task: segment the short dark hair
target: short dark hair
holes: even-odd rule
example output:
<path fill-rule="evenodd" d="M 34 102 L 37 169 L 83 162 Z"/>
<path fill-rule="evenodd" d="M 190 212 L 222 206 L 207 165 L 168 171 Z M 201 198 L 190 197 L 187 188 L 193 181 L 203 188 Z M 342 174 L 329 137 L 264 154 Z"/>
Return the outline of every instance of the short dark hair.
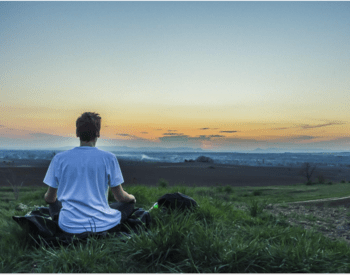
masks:
<path fill-rule="evenodd" d="M 98 113 L 90 112 L 85 112 L 78 118 L 76 122 L 76 126 L 77 134 L 81 141 L 85 141 L 88 142 L 93 140 L 97 137 L 99 136 L 101 127 L 101 118 Z"/>

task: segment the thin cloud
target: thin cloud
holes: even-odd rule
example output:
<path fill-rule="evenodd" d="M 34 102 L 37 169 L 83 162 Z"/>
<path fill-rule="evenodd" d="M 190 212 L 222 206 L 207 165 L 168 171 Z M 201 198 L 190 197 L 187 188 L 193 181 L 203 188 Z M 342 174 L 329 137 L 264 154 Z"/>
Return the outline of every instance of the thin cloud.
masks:
<path fill-rule="evenodd" d="M 198 137 L 191 137 L 187 135 L 172 133 L 167 133 L 167 135 L 159 138 L 160 141 L 165 142 L 194 142 L 199 141 L 210 140 L 210 137 L 209 137 L 202 135 Z"/>
<path fill-rule="evenodd" d="M 49 134 L 43 133 L 30 133 L 27 135 L 32 136 L 39 139 L 42 138 L 50 138 L 57 137 L 62 138 L 62 136 Z"/>
<path fill-rule="evenodd" d="M 272 128 L 272 130 L 283 130 L 293 128 L 297 128 L 295 127 L 284 127 L 282 128 Z"/>
<path fill-rule="evenodd" d="M 311 125 L 307 124 L 294 126 L 290 127 L 273 128 L 270 130 L 283 130 L 296 128 L 307 129 L 318 128 L 330 126 L 335 125 L 337 125 L 348 124 L 344 122 L 330 122 L 328 123 L 315 125 Z"/>
<path fill-rule="evenodd" d="M 168 130 L 168 132 L 176 132 L 178 130 Z"/>
<path fill-rule="evenodd" d="M 148 134 L 148 132 L 140 132 L 143 134 Z"/>
<path fill-rule="evenodd" d="M 223 138 L 226 136 L 222 135 L 201 135 L 194 137 L 189 136 L 182 133 L 164 133 L 160 140 L 169 140 L 171 139 L 175 141 L 197 141 L 210 140 L 213 138 Z"/>
<path fill-rule="evenodd" d="M 216 130 L 220 128 L 218 128 L 199 128 L 199 130 L 209 130 L 207 129 Z"/>
<path fill-rule="evenodd" d="M 164 129 L 162 129 L 156 129 L 156 131 L 160 131 Z"/>
<path fill-rule="evenodd" d="M 336 125 L 347 124 L 343 122 L 331 122 L 329 123 L 324 124 L 312 125 L 307 125 L 299 126 L 304 129 L 317 128 L 329 126 Z"/>
<path fill-rule="evenodd" d="M 296 140 L 307 140 L 314 139 L 317 137 L 304 135 L 302 136 L 291 137 L 291 139 Z"/>
<path fill-rule="evenodd" d="M 222 133 L 234 133 L 239 131 L 219 131 Z"/>
<path fill-rule="evenodd" d="M 210 135 L 207 137 L 217 138 L 217 137 L 221 138 L 222 137 L 227 137 L 223 135 Z"/>
<path fill-rule="evenodd" d="M 163 133 L 164 136 L 184 136 L 183 133 Z"/>
<path fill-rule="evenodd" d="M 128 137 L 129 137 L 133 140 L 148 140 L 137 136 L 124 133 L 120 133 L 122 134 L 116 134 L 117 136 Z"/>

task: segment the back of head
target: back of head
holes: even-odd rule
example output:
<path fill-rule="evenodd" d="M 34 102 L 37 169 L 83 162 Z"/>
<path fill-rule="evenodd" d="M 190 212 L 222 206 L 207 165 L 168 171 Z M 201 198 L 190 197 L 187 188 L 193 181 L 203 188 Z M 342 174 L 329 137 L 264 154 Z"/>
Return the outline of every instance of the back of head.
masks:
<path fill-rule="evenodd" d="M 79 140 L 88 142 L 94 140 L 95 138 L 100 136 L 101 120 L 101 118 L 98 113 L 90 112 L 85 112 L 77 119 L 76 124 L 76 128 L 77 136 L 81 139 Z"/>

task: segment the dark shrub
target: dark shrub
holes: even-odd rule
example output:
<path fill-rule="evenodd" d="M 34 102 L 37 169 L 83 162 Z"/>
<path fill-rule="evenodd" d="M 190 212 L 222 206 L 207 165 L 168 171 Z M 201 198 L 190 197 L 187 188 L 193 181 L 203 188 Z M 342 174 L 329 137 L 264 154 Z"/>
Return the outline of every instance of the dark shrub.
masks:
<path fill-rule="evenodd" d="M 323 184 L 325 183 L 325 179 L 323 175 L 320 175 L 316 178 L 318 179 L 318 183 Z"/>
<path fill-rule="evenodd" d="M 314 183 L 310 180 L 306 182 L 306 185 L 312 185 Z"/>
<path fill-rule="evenodd" d="M 250 214 L 252 217 L 256 217 L 258 214 L 262 213 L 264 208 L 267 206 L 266 201 L 261 203 L 260 203 L 256 200 L 255 199 L 251 199 L 248 205 L 248 207 Z"/>
<path fill-rule="evenodd" d="M 232 187 L 228 185 L 226 186 L 225 186 L 223 190 L 225 191 L 223 192 L 229 193 L 233 193 L 234 191 Z"/>
<path fill-rule="evenodd" d="M 208 157 L 202 156 L 200 156 L 194 161 L 199 162 L 203 162 L 214 163 L 214 160 Z"/>
<path fill-rule="evenodd" d="M 260 190 L 255 190 L 253 193 L 254 196 L 260 196 L 262 193 L 262 191 Z"/>
<path fill-rule="evenodd" d="M 166 188 L 169 184 L 170 183 L 166 180 L 162 178 L 160 179 L 159 180 L 157 184 L 159 187 Z"/>
<path fill-rule="evenodd" d="M 333 184 L 331 180 L 330 182 L 327 183 L 330 185 L 332 185 Z"/>

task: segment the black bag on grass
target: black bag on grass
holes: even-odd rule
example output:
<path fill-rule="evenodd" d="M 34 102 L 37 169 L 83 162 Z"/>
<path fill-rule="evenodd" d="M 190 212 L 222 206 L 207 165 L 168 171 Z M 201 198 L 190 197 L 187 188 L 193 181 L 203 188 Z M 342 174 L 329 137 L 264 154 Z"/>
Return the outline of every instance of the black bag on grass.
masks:
<path fill-rule="evenodd" d="M 159 207 L 166 207 L 164 208 L 175 210 L 173 209 L 186 210 L 192 210 L 196 207 L 198 206 L 197 202 L 192 198 L 179 192 L 175 193 L 172 193 L 166 194 L 159 198 L 157 202 Z"/>
<path fill-rule="evenodd" d="M 145 230 L 147 231 L 150 227 L 152 222 L 152 219 L 149 212 L 144 210 L 143 208 L 137 208 L 128 218 L 125 222 L 121 224 L 121 232 L 129 232 L 128 226 L 133 232 L 134 232 L 139 235 L 140 231 Z"/>

